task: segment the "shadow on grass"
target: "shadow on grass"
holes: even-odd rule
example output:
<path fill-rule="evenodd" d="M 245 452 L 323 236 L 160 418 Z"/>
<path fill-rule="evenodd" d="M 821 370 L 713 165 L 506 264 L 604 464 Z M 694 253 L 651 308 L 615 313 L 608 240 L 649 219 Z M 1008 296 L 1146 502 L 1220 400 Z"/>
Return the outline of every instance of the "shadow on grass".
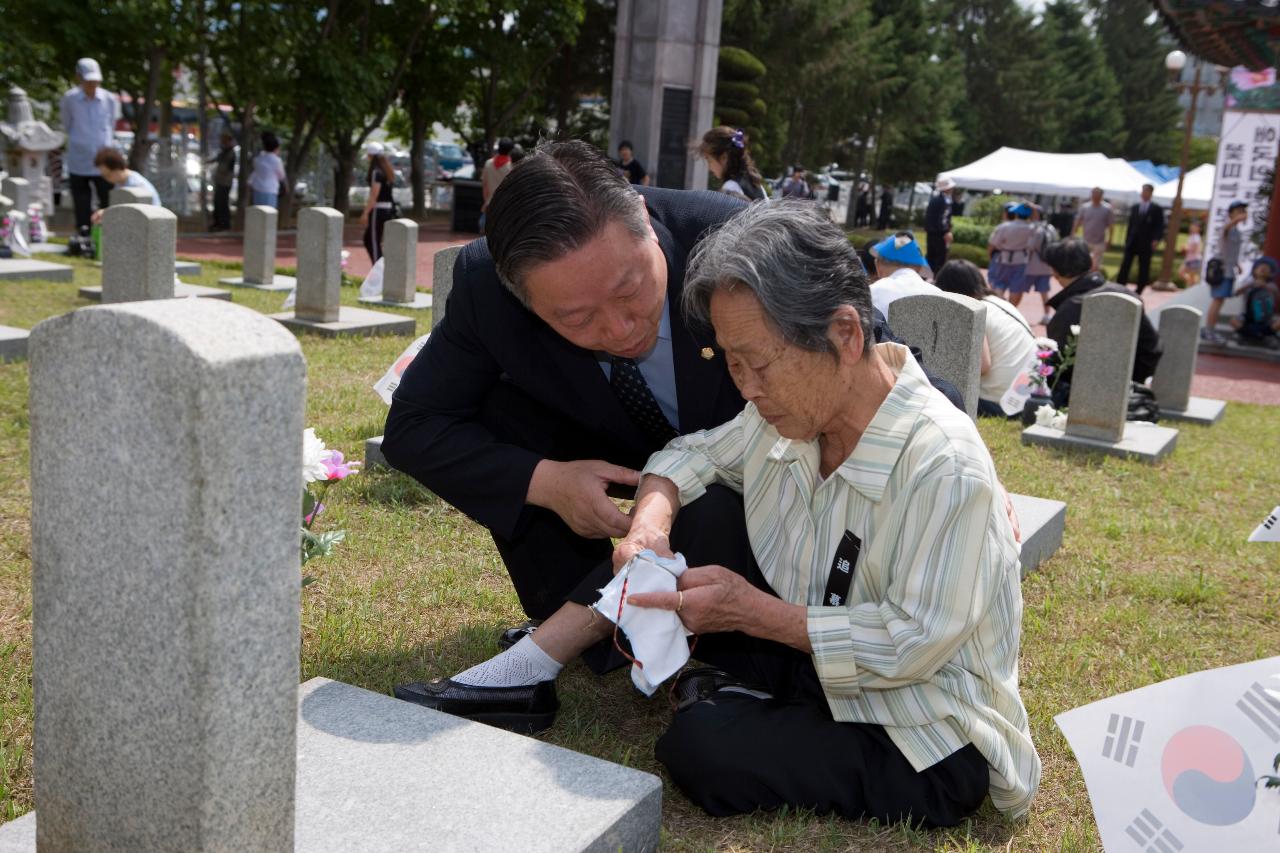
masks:
<path fill-rule="evenodd" d="M 372 504 L 378 504 L 392 508 L 405 508 L 419 506 L 430 506 L 440 503 L 439 498 L 411 477 L 397 471 L 383 467 L 373 469 L 350 481 L 352 486 L 349 490 L 353 496 Z"/>

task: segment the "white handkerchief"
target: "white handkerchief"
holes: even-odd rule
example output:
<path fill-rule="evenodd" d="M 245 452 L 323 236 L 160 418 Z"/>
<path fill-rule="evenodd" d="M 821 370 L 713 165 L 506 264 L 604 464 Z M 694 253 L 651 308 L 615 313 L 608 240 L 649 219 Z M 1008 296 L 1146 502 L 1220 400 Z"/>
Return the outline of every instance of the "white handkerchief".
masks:
<path fill-rule="evenodd" d="M 597 611 L 618 624 L 630 641 L 633 655 L 643 666 L 633 665 L 631 673 L 633 684 L 647 696 L 651 696 L 662 682 L 679 670 L 689 659 L 688 637 L 691 632 L 687 631 L 674 611 L 632 606 L 629 601 L 624 602 L 619 619 L 619 602 L 625 582 L 627 598 L 639 593 L 676 591 L 677 578 L 687 569 L 684 557 L 678 553 L 672 558 L 664 558 L 649 550 L 644 550 L 628 562 L 601 592 L 601 598 L 594 606 Z"/>

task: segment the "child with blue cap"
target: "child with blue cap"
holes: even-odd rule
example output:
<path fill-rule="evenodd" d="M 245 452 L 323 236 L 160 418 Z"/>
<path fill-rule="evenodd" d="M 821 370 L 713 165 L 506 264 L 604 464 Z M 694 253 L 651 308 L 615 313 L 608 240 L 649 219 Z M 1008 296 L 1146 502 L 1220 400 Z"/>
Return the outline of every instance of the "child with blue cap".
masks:
<path fill-rule="evenodd" d="M 1280 267 L 1276 260 L 1268 256 L 1263 256 L 1254 261 L 1250 274 L 1243 278 L 1234 295 L 1243 295 L 1244 303 L 1242 314 L 1230 321 L 1238 336 L 1240 343 L 1252 346 L 1261 346 L 1273 349 L 1280 348 L 1280 315 L 1277 311 L 1277 306 L 1280 302 L 1280 288 L 1277 284 L 1277 273 Z"/>

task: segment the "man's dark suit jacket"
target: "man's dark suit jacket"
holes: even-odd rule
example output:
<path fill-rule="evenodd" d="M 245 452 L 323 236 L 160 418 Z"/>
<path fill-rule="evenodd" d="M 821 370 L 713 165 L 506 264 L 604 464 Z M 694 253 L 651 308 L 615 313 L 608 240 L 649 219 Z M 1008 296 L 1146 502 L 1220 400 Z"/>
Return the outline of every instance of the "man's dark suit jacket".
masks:
<path fill-rule="evenodd" d="M 501 440 L 480 421 L 489 396 L 505 382 L 562 418 L 566 428 L 590 436 L 577 459 L 599 458 L 638 470 L 657 449 L 622 409 L 593 353 L 567 342 L 516 299 L 500 282 L 484 239 L 468 244 L 458 257 L 444 321 L 433 331 L 427 344 L 406 371 L 394 395 L 386 426 L 382 451 L 391 465 L 417 479 L 439 496 L 500 536 L 511 538 L 517 529 L 533 471 L 543 455 Z M 680 309 L 686 259 L 700 236 L 747 205 L 725 194 L 639 187 L 668 266 L 668 293 L 680 434 L 708 429 L 734 418 L 744 406 L 710 328 L 689 328 Z M 876 314 L 876 340 L 893 340 Z M 959 399 L 951 385 L 938 385 L 954 402 Z"/>
<path fill-rule="evenodd" d="M 1163 208 L 1156 202 L 1150 201 L 1145 216 L 1141 212 L 1141 203 L 1136 203 L 1130 208 L 1126 244 L 1135 247 L 1149 246 L 1153 242 L 1161 240 L 1165 237 L 1165 220 Z"/>

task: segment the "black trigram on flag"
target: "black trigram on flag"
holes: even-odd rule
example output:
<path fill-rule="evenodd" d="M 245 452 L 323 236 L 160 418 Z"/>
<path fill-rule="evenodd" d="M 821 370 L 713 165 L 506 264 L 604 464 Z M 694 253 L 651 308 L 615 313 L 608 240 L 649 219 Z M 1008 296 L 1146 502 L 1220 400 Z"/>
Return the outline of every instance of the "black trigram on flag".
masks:
<path fill-rule="evenodd" d="M 1265 689 L 1256 681 L 1250 688 L 1236 703 L 1236 707 L 1246 716 L 1273 742 L 1280 741 L 1280 700 Z"/>
<path fill-rule="evenodd" d="M 1111 759 L 1129 767 L 1133 767 L 1144 729 L 1144 721 L 1111 713 L 1109 720 L 1102 753 L 1103 757 Z"/>
<path fill-rule="evenodd" d="M 1142 809 L 1126 829 L 1126 833 L 1137 842 L 1141 849 L 1147 853 L 1175 853 L 1183 849 L 1184 844 L 1147 809 Z"/>

